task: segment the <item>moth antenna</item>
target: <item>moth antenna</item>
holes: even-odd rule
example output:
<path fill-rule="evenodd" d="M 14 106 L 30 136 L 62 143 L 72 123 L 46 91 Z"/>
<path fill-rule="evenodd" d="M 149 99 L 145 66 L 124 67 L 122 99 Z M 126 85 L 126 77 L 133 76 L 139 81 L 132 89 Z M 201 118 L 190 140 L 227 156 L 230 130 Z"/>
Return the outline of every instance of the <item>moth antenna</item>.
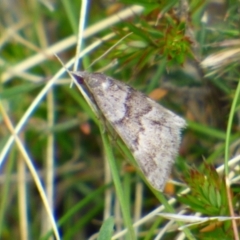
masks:
<path fill-rule="evenodd" d="M 54 53 L 54 55 L 58 60 L 61 64 L 64 69 L 65 67 L 65 69 L 69 74 L 69 70 L 68 69 L 58 55 Z"/>

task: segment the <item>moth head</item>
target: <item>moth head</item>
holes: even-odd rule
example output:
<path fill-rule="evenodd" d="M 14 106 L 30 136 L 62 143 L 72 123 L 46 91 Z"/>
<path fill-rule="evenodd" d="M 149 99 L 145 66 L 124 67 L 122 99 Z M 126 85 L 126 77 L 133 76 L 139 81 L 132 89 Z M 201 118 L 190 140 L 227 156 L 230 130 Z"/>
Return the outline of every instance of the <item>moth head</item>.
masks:
<path fill-rule="evenodd" d="M 72 72 L 73 77 L 76 79 L 79 84 L 85 84 L 91 89 L 95 88 L 99 88 L 99 87 L 104 89 L 105 90 L 108 88 L 109 84 L 108 78 L 103 74 L 99 73 L 95 73 L 79 72 Z"/>
<path fill-rule="evenodd" d="M 89 74 L 86 72 L 70 72 L 70 73 L 78 83 L 82 85 L 82 83 L 83 85 L 85 81 L 84 81 L 87 77 Z"/>

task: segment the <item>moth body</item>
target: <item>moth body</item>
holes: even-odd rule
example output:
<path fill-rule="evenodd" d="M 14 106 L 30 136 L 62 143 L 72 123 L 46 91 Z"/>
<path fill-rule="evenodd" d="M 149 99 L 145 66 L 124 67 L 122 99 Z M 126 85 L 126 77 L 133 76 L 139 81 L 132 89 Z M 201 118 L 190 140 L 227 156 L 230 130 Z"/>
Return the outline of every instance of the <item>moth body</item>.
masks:
<path fill-rule="evenodd" d="M 131 151 L 140 168 L 152 186 L 158 190 L 163 190 L 172 166 L 177 155 L 181 139 L 181 131 L 186 125 L 185 120 L 160 105 L 142 93 L 134 89 L 128 85 L 120 81 L 111 78 L 101 73 L 73 72 L 75 77 L 83 78 L 97 105 L 103 114 Z"/>

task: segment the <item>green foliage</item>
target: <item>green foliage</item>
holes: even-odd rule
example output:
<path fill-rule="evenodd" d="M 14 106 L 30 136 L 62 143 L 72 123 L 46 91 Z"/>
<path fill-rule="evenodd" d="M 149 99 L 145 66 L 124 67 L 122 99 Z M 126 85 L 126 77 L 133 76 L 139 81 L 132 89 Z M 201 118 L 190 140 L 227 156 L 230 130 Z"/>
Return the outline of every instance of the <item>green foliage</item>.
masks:
<path fill-rule="evenodd" d="M 199 212 L 205 215 L 210 216 L 228 216 L 229 214 L 227 194 L 226 190 L 226 186 L 224 178 L 219 176 L 214 167 L 210 165 L 205 163 L 202 173 L 195 169 L 190 170 L 189 176 L 184 177 L 184 180 L 187 184 L 191 190 L 191 193 L 179 197 L 178 200 L 190 207 L 194 211 Z"/>
<path fill-rule="evenodd" d="M 234 170 L 234 164 L 238 164 L 239 146 L 239 54 L 229 55 L 231 51 L 239 49 L 239 1 L 233 0 L 223 5 L 212 1 L 143 0 L 137 1 L 130 0 L 115 1 L 90 1 L 86 16 L 79 10 L 83 1 L 56 1 L 49 7 L 50 1 L 23 1 L 0 1 L 0 52 L 0 82 L 0 239 L 49 239 L 53 234 L 50 222 L 35 182 L 26 164 L 26 154 L 30 159 L 45 190 L 52 188 L 53 214 L 60 231 L 62 239 L 87 239 L 100 231 L 100 238 L 109 238 L 114 235 L 112 217 L 102 224 L 104 215 L 113 216 L 116 230 L 128 228 L 132 237 L 136 232 L 136 239 L 154 239 L 160 231 L 163 239 L 174 239 L 180 234 L 177 228 L 183 224 L 170 226 L 171 232 L 167 228 L 167 220 L 156 216 L 159 205 L 164 205 L 164 211 L 174 213 L 187 206 L 187 214 L 200 213 L 206 217 L 229 216 L 229 200 L 233 206 L 234 214 L 239 215 L 239 185 L 231 183 L 231 196 L 227 199 L 225 180 L 213 167 L 225 164 L 226 174 L 234 174 L 233 180 L 238 179 L 239 171 Z M 53 54 L 57 54 L 66 63 L 75 56 L 79 23 L 79 17 L 86 18 L 84 41 L 81 53 L 95 44 L 82 60 L 79 70 L 100 71 L 119 80 L 128 82 L 137 89 L 160 100 L 162 105 L 177 113 L 188 120 L 188 126 L 182 135 L 183 139 L 179 156 L 172 172 L 172 178 L 176 180 L 181 173 L 191 192 L 176 199 L 172 199 L 183 189 L 177 185 L 169 184 L 165 193 L 158 193 L 146 183 L 133 158 L 130 151 L 116 135 L 111 134 L 112 139 L 108 140 L 108 128 L 99 130 L 103 119 L 96 117 L 76 87 L 69 88 L 70 82 L 68 75 L 59 74 L 61 66 Z M 231 221 L 219 222 L 215 220 L 185 228 L 185 239 L 234 239 Z M 212 54 L 219 54 L 210 61 L 213 67 L 202 67 L 201 61 Z M 24 151 L 17 146 L 13 140 L 17 136 L 21 139 Z M 125 18 L 119 13 L 131 6 L 130 14 Z M 198 167 L 185 176 L 189 163 Z M 132 7 L 136 4 L 145 8 L 140 12 Z M 89 66 L 104 53 L 104 57 L 89 68 Z M 110 158 L 111 172 L 107 167 L 106 158 Z M 107 41 L 102 39 L 111 34 Z M 58 74 L 53 83 L 53 76 Z M 14 131 L 10 132 L 12 123 Z M 54 170 L 52 179 L 50 171 Z M 214 226 L 210 231 L 205 229 Z M 127 239 L 123 232 L 122 238 Z M 132 226 L 136 222 L 137 228 Z M 113 180 L 108 176 L 113 175 Z"/>
<path fill-rule="evenodd" d="M 114 218 L 112 217 L 110 217 L 104 221 L 99 233 L 98 240 L 110 240 L 113 232 L 114 222 Z"/>
<path fill-rule="evenodd" d="M 184 176 L 184 180 L 190 189 L 190 193 L 185 194 L 178 197 L 179 201 L 187 206 L 192 212 L 196 212 L 200 213 L 204 216 L 210 217 L 213 216 L 215 217 L 220 216 L 229 216 L 229 206 L 228 202 L 226 185 L 224 177 L 220 177 L 215 168 L 211 164 L 204 163 L 204 167 L 201 172 L 195 169 L 191 169 L 188 176 Z M 206 222 L 198 225 L 193 226 L 201 230 L 195 232 L 200 235 L 206 239 L 211 239 L 214 235 L 214 239 L 218 236 L 227 236 L 223 239 L 230 239 L 233 237 L 233 233 L 231 231 L 231 226 L 230 221 L 222 222 L 218 222 L 216 218 L 216 220 Z M 236 199 L 234 197 L 232 201 L 233 206 L 237 209 L 236 203 Z M 204 227 L 210 229 L 207 231 L 203 231 Z"/>
<path fill-rule="evenodd" d="M 163 15 L 157 23 L 158 15 L 157 9 L 155 9 L 139 20 L 137 25 L 132 23 L 125 22 L 121 24 L 121 28 L 116 29 L 119 38 L 123 38 L 127 34 L 131 32 L 132 34 L 125 40 L 126 46 L 123 50 L 121 46 L 111 53 L 111 57 L 117 58 L 121 64 L 121 68 L 128 68 L 132 66 L 134 67 L 134 72 L 138 72 L 145 68 L 156 66 L 162 62 L 166 63 L 168 67 L 172 66 L 175 64 L 183 64 L 186 58 L 192 56 L 191 47 L 192 42 L 189 37 L 186 37 L 186 23 L 178 20 L 173 13 Z"/>

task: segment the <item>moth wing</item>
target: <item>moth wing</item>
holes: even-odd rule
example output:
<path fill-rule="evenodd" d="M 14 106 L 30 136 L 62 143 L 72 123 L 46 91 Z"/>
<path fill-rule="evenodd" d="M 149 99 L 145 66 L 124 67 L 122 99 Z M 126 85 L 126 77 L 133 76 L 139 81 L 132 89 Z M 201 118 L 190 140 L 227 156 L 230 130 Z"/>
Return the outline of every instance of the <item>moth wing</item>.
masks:
<path fill-rule="evenodd" d="M 147 98 L 151 102 L 152 110 L 147 113 L 143 119 L 141 119 L 141 124 L 146 131 L 140 131 L 138 141 L 140 147 L 132 153 L 138 162 L 141 169 L 153 187 L 159 190 L 163 190 L 164 187 L 169 175 L 172 166 L 178 153 L 181 137 L 181 129 L 185 127 L 186 124 L 184 119 L 181 118 L 172 112 L 164 108 L 155 102 Z"/>
<path fill-rule="evenodd" d="M 88 74 L 87 77 L 88 85 L 99 108 L 115 130 L 132 152 L 142 171 L 152 186 L 158 190 L 163 190 L 165 184 L 167 180 L 173 163 L 177 155 L 180 143 L 180 138 L 181 130 L 186 125 L 185 120 L 163 107 L 140 92 L 132 88 L 126 84 L 117 80 L 112 79 L 102 74 Z"/>

